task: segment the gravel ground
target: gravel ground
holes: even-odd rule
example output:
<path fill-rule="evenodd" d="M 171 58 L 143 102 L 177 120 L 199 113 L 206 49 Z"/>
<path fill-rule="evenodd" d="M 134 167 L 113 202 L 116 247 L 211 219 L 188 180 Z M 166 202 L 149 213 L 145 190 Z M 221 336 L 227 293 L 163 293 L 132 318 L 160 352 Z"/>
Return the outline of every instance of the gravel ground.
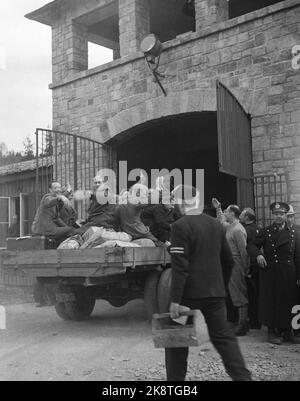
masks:
<path fill-rule="evenodd" d="M 57 317 L 52 307 L 37 308 L 32 304 L 7 305 L 7 329 L 0 331 L 0 380 L 35 381 L 71 381 L 75 380 L 84 381 L 113 380 L 111 381 L 135 380 L 144 381 L 165 380 L 164 357 L 163 350 L 154 348 L 151 335 L 151 327 L 146 321 L 143 301 L 133 301 L 124 307 L 117 309 L 102 301 L 98 301 L 91 319 L 85 322 L 64 322 Z M 248 366 L 255 380 L 264 381 L 300 380 L 300 345 L 273 346 L 265 342 L 267 332 L 263 331 L 251 331 L 249 336 L 243 337 L 239 341 Z M 226 373 L 220 359 L 209 342 L 200 347 L 190 349 L 188 380 L 204 381 L 225 381 L 230 380 Z"/>

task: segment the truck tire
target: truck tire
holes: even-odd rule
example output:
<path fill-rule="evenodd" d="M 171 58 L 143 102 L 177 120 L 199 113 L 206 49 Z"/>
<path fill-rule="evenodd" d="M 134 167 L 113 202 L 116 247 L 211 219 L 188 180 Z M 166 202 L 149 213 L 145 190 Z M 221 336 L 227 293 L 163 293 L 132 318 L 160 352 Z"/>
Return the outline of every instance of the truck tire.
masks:
<path fill-rule="evenodd" d="M 92 313 L 94 309 L 96 301 L 95 299 L 86 297 L 78 296 L 75 302 L 66 302 L 65 305 L 65 310 L 70 319 L 68 320 L 76 321 L 80 321 L 88 319 Z"/>
<path fill-rule="evenodd" d="M 56 302 L 54 306 L 57 314 L 60 318 L 67 321 L 71 319 L 66 310 L 66 307 L 64 302 Z"/>
<path fill-rule="evenodd" d="M 159 309 L 158 308 L 158 296 L 157 289 L 161 273 L 161 272 L 157 271 L 153 271 L 147 275 L 145 282 L 144 291 L 144 301 L 146 309 L 147 317 L 148 321 L 152 322 L 152 318 L 153 314 L 158 313 Z"/>
<path fill-rule="evenodd" d="M 171 276 L 172 272 L 171 268 L 168 268 L 161 273 L 157 289 L 158 309 L 159 314 L 160 313 L 165 313 L 169 312 L 169 308 L 171 301 Z"/>

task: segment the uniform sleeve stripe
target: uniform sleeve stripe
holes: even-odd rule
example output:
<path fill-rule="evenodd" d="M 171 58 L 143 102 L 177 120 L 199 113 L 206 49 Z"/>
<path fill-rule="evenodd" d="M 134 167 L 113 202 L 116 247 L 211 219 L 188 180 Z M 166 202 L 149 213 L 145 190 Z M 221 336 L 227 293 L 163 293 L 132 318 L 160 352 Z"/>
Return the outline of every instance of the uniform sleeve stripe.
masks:
<path fill-rule="evenodd" d="M 170 251 L 170 253 L 175 254 L 184 254 L 184 251 Z"/>
<path fill-rule="evenodd" d="M 172 247 L 169 249 L 176 250 L 184 250 L 184 247 Z"/>

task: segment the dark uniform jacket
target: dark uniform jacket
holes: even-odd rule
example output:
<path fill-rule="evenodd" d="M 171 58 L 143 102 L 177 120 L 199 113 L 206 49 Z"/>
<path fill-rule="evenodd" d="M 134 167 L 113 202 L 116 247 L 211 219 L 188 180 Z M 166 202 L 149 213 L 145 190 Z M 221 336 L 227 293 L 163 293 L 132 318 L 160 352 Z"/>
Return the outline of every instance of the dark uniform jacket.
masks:
<path fill-rule="evenodd" d="M 288 230 L 287 225 L 280 231 L 275 224 L 261 230 L 254 240 L 249 243 L 247 247 L 249 255 L 253 258 L 263 254 L 268 264 L 266 269 L 260 269 L 260 297 L 259 301 L 260 311 L 260 319 L 262 323 L 270 327 L 277 328 L 289 328 L 291 321 L 291 312 L 292 308 L 297 302 L 297 289 L 296 282 L 300 277 L 300 234 L 293 228 Z"/>
<path fill-rule="evenodd" d="M 233 258 L 222 226 L 215 218 L 202 214 L 200 215 L 186 215 L 172 225 L 171 236 L 171 245 L 170 250 L 172 265 L 172 275 L 171 298 L 171 302 L 180 303 L 183 299 L 196 299 L 217 297 L 218 298 L 226 298 L 226 286 L 228 285 L 234 263 Z"/>
<path fill-rule="evenodd" d="M 292 229 L 293 229 L 298 232 L 300 233 L 300 225 L 295 225 L 297 224 L 293 225 Z"/>

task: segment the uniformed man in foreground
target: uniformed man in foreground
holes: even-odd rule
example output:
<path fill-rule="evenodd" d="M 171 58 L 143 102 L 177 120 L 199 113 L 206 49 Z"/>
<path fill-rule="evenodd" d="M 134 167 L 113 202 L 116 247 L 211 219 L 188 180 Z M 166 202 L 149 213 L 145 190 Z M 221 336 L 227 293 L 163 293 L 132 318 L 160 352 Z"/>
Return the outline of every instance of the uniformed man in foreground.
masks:
<path fill-rule="evenodd" d="M 225 235 L 222 225 L 215 219 L 202 213 L 202 208 L 200 204 L 200 194 L 195 188 L 183 186 L 177 186 L 173 192 L 175 202 L 178 204 L 183 217 L 172 225 L 170 250 L 172 266 L 171 304 L 170 309 L 171 319 L 180 317 L 181 304 L 193 310 L 200 309 L 206 321 L 211 341 L 221 356 L 227 372 L 234 381 L 251 381 L 251 375 L 245 365 L 237 340 L 227 321 L 225 300 L 226 296 L 226 287 L 229 281 L 234 262 Z M 185 381 L 189 348 L 165 348 L 167 381 Z"/>
<path fill-rule="evenodd" d="M 291 326 L 292 320 L 292 307 L 297 304 L 297 285 L 300 286 L 300 236 L 294 228 L 289 228 L 287 224 L 287 214 L 289 210 L 288 204 L 281 202 L 275 202 L 270 207 L 274 220 L 272 225 L 266 228 L 261 230 L 255 239 L 249 243 L 247 247 L 250 257 L 255 257 L 260 268 L 260 283 L 259 314 L 261 323 L 269 328 L 268 338 L 269 342 L 273 344 L 280 345 L 284 342 L 291 343 L 300 343 L 300 339 L 295 337 Z"/>

